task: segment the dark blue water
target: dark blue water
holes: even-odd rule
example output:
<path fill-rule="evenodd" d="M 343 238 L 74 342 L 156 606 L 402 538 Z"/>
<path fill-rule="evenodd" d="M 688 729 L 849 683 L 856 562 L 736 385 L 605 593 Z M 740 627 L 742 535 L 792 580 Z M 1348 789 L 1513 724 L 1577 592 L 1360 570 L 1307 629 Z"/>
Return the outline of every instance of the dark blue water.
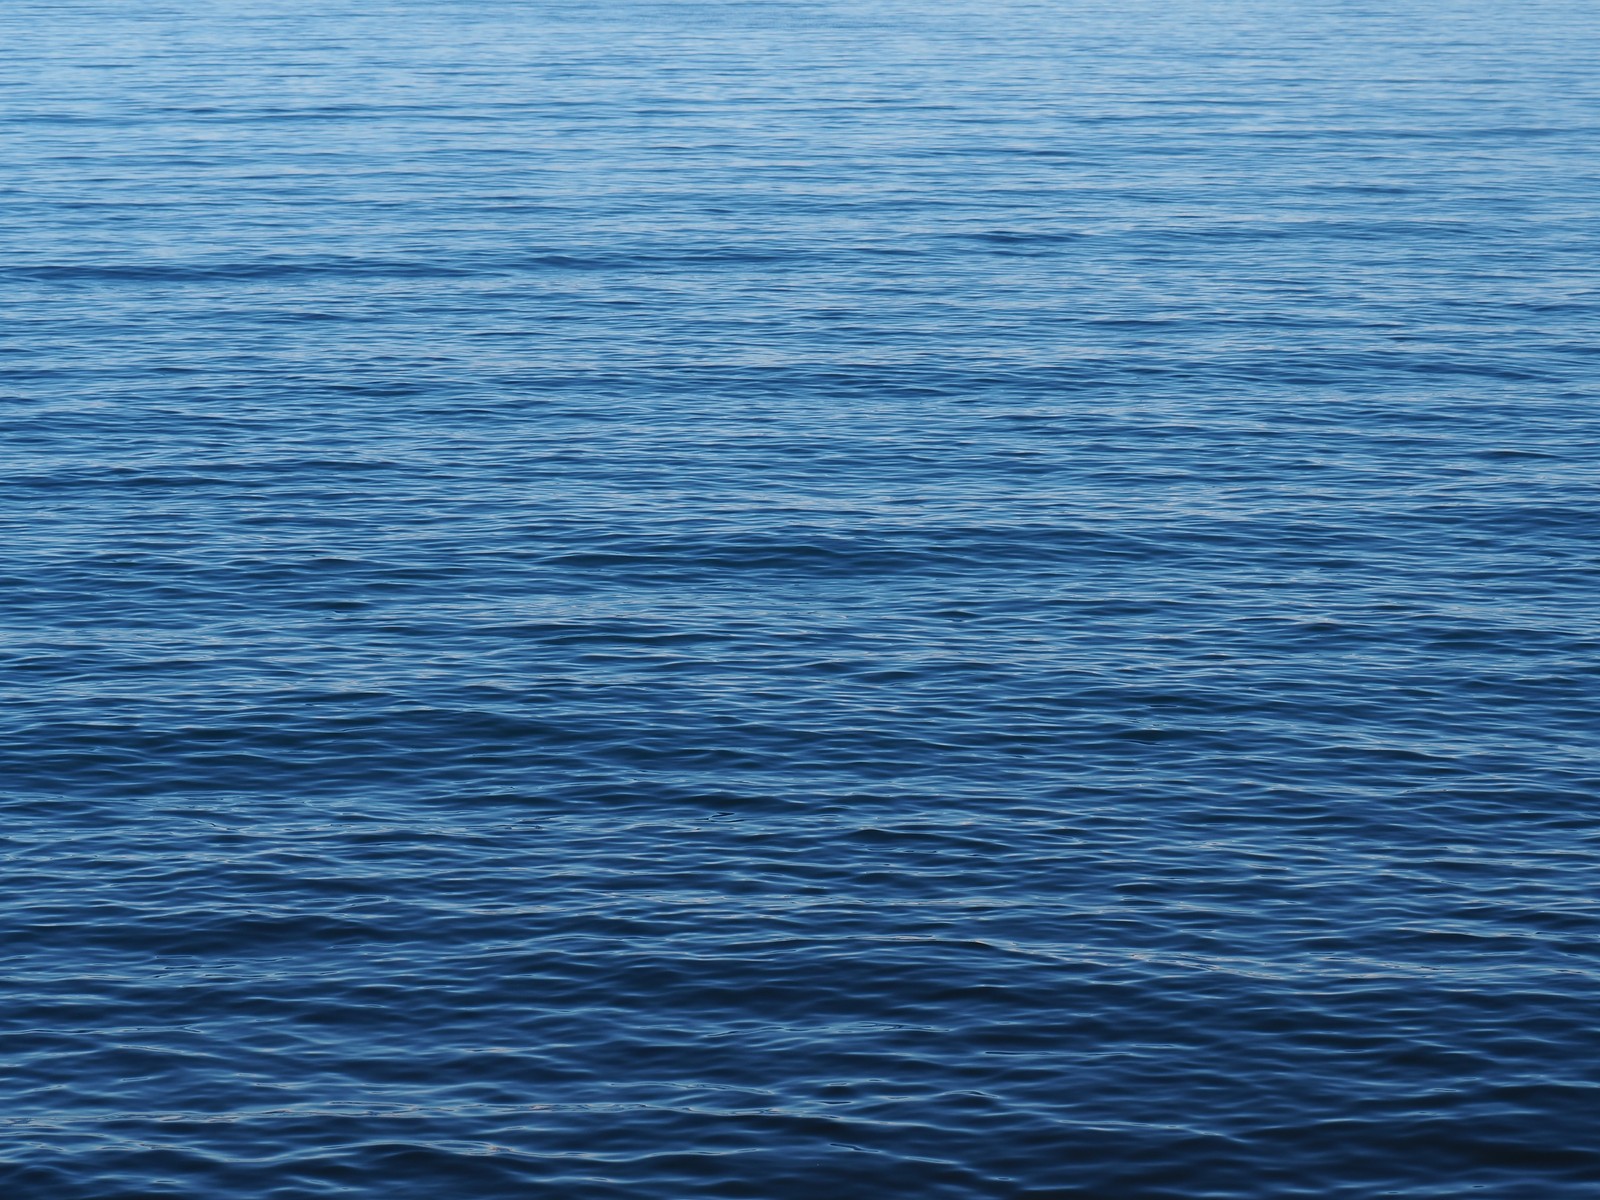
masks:
<path fill-rule="evenodd" d="M 586 0 L 20 0 L 4 10 L 0 736 L 3 744 L 0 1194 L 8 1200 L 495 1200 L 1254 1200 L 1289 1197 L 1569 1200 L 1600 1194 L 1600 352 L 1600 16 L 1586 0 L 1117 0 Z"/>

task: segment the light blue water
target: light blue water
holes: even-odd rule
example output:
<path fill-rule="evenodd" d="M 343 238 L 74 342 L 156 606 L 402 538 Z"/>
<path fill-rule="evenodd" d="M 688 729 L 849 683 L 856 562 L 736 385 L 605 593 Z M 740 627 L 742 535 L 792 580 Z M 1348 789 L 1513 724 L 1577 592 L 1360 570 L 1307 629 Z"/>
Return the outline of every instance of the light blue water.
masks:
<path fill-rule="evenodd" d="M 1578 1200 L 1600 1189 L 1596 748 L 1600 463 L 1600 13 L 1582 0 L 1337 2 L 516 2 L 23 0 L 0 12 L 0 307 L 0 758 L 3 811 L 0 1194 L 10 1200 L 492 1200 L 1256 1200 L 1286 1197 Z"/>

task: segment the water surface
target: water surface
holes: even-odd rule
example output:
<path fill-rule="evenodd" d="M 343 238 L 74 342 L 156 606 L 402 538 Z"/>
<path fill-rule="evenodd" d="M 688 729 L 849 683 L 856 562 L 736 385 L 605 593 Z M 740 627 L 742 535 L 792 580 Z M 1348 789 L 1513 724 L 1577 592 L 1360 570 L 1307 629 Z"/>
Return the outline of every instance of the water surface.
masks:
<path fill-rule="evenodd" d="M 793 0 L 420 3 L 409 0 L 20 0 L 3 13 L 0 656 L 2 1192 L 15 1200 L 498 1200 L 1258 1200 L 1263 1197 L 1578 1200 L 1600 1187 L 1596 780 L 1600 437 L 1594 385 L 1600 327 L 1600 23 L 1586 2 Z"/>

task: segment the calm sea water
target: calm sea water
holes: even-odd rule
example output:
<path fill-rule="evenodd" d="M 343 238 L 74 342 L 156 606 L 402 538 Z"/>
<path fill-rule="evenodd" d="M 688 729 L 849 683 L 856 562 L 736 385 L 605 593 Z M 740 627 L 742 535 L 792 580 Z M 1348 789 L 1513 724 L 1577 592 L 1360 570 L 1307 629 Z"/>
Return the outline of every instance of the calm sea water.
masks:
<path fill-rule="evenodd" d="M 1575 1200 L 1600 1190 L 1600 677 L 1600 14 L 1587 0 L 1054 0 L 462 0 L 20 0 L 0 14 L 4 321 L 0 726 L 3 750 L 0 1192 L 9 1200 L 496 1200 L 1248 1200 L 1289 1197 Z"/>

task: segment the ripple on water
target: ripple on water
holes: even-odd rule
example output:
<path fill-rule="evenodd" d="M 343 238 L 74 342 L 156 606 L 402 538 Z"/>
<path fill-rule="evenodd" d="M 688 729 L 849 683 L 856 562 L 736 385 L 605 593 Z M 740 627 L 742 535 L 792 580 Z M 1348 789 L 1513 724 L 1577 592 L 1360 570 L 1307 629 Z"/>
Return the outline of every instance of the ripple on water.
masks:
<path fill-rule="evenodd" d="M 925 4 L 412 3 L 22 4 L 0 15 L 13 108 L 0 493 L 0 783 L 7 875 L 0 1057 L 13 1088 L 0 1174 L 8 1198 L 582 1197 L 917 1198 L 1588 1197 L 1595 1187 L 1596 668 L 1594 160 L 1596 26 L 1574 0 L 1386 6 Z"/>

